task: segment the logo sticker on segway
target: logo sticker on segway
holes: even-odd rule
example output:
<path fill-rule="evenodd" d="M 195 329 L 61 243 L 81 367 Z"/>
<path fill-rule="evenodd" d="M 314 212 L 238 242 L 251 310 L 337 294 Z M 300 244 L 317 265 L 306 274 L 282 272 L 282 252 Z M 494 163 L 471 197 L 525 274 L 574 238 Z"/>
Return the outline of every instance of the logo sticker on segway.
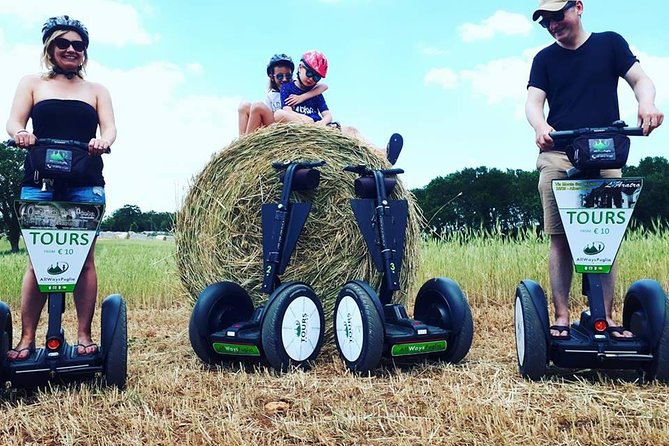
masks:
<path fill-rule="evenodd" d="M 643 180 L 638 178 L 627 178 L 623 179 L 563 180 L 553 180 L 552 186 L 575 265 L 576 273 L 609 273 L 613 264 L 643 185 Z"/>
<path fill-rule="evenodd" d="M 320 335 L 320 331 L 321 325 L 319 312 L 314 302 L 306 296 L 300 296 L 293 300 L 288 306 L 284 315 L 281 327 L 281 334 L 283 346 L 290 358 L 295 361 L 303 361 L 309 358 L 316 349 Z"/>
<path fill-rule="evenodd" d="M 72 292 L 94 239 L 104 212 L 104 206 L 97 204 L 67 203 L 61 202 L 41 202 L 17 200 L 15 206 L 24 242 L 30 255 L 40 292 Z"/>

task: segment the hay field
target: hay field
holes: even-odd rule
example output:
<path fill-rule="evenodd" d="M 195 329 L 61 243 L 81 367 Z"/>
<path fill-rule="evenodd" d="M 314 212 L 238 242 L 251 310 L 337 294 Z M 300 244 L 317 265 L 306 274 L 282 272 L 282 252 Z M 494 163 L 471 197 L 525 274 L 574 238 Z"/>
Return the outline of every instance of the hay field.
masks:
<path fill-rule="evenodd" d="M 432 363 L 400 368 L 386 367 L 369 377 L 352 377 L 332 355 L 322 355 L 312 372 L 294 372 L 278 376 L 262 368 L 231 366 L 216 370 L 205 369 L 191 351 L 186 330 L 191 308 L 180 286 L 173 256 L 174 244 L 163 242 L 99 241 L 97 250 L 101 295 L 120 291 L 128 301 L 130 351 L 128 389 L 123 392 L 101 390 L 89 384 L 59 387 L 32 394 L 19 391 L 5 392 L 0 402 L 0 444 L 72 445 L 77 444 L 215 444 L 224 445 L 247 444 L 400 445 L 411 444 L 478 445 L 603 445 L 669 444 L 669 387 L 652 383 L 641 383 L 633 373 L 604 375 L 587 371 L 553 373 L 544 382 L 527 382 L 517 375 L 513 329 L 513 291 L 521 277 L 535 278 L 545 285 L 546 242 L 527 238 L 512 243 L 496 238 L 471 238 L 424 244 L 418 284 L 432 275 L 446 275 L 457 280 L 470 298 L 475 322 L 474 344 L 464 363 L 455 366 Z M 652 235 L 636 233 L 625 242 L 620 258 L 619 294 L 638 277 L 656 277 L 669 289 L 669 234 Z M 26 255 L 0 255 L 0 298 L 11 303 L 17 328 L 18 286 Z M 66 311 L 66 334 L 73 331 L 74 315 L 71 305 Z M 580 310 L 581 299 L 574 299 L 574 311 Z M 0 254 L 8 248 L 0 242 Z"/>

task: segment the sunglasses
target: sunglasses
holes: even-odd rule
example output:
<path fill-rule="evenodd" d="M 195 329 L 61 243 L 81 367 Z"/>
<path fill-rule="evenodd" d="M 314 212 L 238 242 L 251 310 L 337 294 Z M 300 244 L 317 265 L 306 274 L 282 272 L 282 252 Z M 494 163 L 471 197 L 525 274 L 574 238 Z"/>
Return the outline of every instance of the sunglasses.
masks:
<path fill-rule="evenodd" d="M 312 79 L 316 82 L 318 82 L 323 78 L 318 73 L 307 65 L 303 64 L 305 71 L 306 76 Z"/>
<path fill-rule="evenodd" d="M 559 22 L 564 19 L 565 12 L 575 6 L 577 4 L 574 2 L 568 2 L 561 10 L 551 14 L 548 17 L 542 16 L 542 20 L 539 21 L 539 24 L 544 28 L 549 28 L 551 21 Z"/>
<path fill-rule="evenodd" d="M 274 77 L 277 81 L 283 81 L 284 79 L 287 81 L 293 80 L 292 79 L 292 72 L 290 73 L 282 74 L 284 73 L 275 74 Z"/>
<path fill-rule="evenodd" d="M 58 48 L 62 50 L 68 49 L 71 45 L 75 52 L 83 52 L 86 48 L 84 42 L 79 40 L 71 41 L 62 37 L 54 38 L 54 45 Z"/>

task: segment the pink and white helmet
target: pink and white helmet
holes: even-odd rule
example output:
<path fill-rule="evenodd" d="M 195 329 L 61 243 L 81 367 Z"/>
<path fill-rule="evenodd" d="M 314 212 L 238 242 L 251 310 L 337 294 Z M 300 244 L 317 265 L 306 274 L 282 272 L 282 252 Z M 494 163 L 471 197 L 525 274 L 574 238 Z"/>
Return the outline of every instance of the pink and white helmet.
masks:
<path fill-rule="evenodd" d="M 315 50 L 311 50 L 303 53 L 301 60 L 323 78 L 325 78 L 327 73 L 328 67 L 328 63 L 327 59 L 323 53 L 319 51 Z"/>

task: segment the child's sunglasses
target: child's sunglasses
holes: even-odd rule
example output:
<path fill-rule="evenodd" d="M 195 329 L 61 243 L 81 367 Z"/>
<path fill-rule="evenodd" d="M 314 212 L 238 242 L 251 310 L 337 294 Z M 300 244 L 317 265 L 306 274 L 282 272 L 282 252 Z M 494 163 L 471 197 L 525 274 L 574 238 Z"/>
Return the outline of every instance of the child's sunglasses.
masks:
<path fill-rule="evenodd" d="M 323 78 L 319 74 L 305 63 L 303 63 L 304 69 L 305 67 L 305 72 L 306 76 L 312 79 L 316 82 L 318 82 Z"/>
<path fill-rule="evenodd" d="M 547 17 L 542 17 L 542 20 L 539 21 L 539 24 L 544 28 L 549 28 L 551 21 L 559 22 L 564 19 L 565 12 L 575 6 L 577 2 L 570 1 L 560 10 L 554 13 Z"/>
<path fill-rule="evenodd" d="M 54 38 L 54 45 L 58 48 L 62 50 L 69 48 L 71 46 L 77 52 L 83 52 L 86 48 L 84 42 L 79 40 L 71 41 L 62 37 Z"/>
<path fill-rule="evenodd" d="M 284 79 L 287 81 L 293 80 L 292 79 L 292 73 L 288 73 L 284 74 L 285 73 L 278 73 L 280 74 L 275 74 L 274 77 L 277 81 L 283 81 Z"/>

